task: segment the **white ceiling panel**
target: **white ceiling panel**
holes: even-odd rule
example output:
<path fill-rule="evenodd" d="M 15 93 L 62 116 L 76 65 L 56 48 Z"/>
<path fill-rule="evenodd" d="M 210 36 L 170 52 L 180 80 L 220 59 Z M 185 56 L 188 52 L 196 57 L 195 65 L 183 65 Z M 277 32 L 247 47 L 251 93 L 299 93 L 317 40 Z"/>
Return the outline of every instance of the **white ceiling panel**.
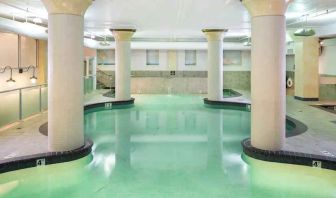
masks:
<path fill-rule="evenodd" d="M 137 29 L 136 38 L 197 38 L 204 37 L 201 31 L 204 28 L 229 28 L 228 37 L 240 37 L 249 35 L 250 29 L 250 19 L 248 13 L 239 0 L 95 0 L 86 13 L 85 18 L 85 31 L 90 34 L 101 35 L 110 35 L 109 28 L 124 28 L 128 27 Z M 308 25 L 316 28 L 329 26 L 336 23 L 336 0 L 294 0 L 286 13 L 288 28 L 294 29 L 300 27 L 305 20 L 304 15 L 309 14 L 307 18 Z M 40 0 L 0 0 L 0 16 L 9 18 L 14 17 L 23 19 L 27 16 L 31 17 L 35 16 L 44 19 L 44 23 L 47 23 L 47 13 Z"/>

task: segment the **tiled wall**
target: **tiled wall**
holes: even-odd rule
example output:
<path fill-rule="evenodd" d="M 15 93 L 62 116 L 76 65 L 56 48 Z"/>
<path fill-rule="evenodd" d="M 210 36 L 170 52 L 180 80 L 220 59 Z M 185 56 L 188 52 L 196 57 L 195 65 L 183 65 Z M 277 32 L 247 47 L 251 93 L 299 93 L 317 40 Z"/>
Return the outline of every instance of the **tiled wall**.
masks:
<path fill-rule="evenodd" d="M 224 72 L 224 88 L 228 88 L 242 90 L 250 90 L 251 86 L 250 80 L 251 78 L 250 71 L 228 71 Z"/>
<path fill-rule="evenodd" d="M 176 93 L 174 94 L 189 93 L 207 93 L 207 71 L 175 71 L 175 74 L 168 71 L 132 71 L 132 93 L 155 94 Z M 230 88 L 238 90 L 250 90 L 250 71 L 224 71 L 224 88 Z M 112 77 L 112 81 L 114 81 L 114 72 L 108 72 Z"/>
<path fill-rule="evenodd" d="M 336 100 L 336 84 L 321 84 L 320 87 L 320 100 Z"/>
<path fill-rule="evenodd" d="M 172 78 L 166 77 L 133 77 L 132 80 L 132 93 L 151 94 L 175 94 L 196 93 L 206 93 L 207 87 L 207 78 L 193 77 L 170 77 Z"/>

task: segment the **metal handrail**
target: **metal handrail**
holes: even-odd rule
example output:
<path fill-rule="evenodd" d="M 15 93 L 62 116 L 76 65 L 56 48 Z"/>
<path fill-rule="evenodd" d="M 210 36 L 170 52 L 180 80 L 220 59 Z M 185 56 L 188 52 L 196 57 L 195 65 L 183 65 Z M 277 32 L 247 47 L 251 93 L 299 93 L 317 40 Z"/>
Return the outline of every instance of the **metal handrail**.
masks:
<path fill-rule="evenodd" d="M 109 74 L 104 71 L 97 68 L 97 73 L 101 73 L 105 75 L 110 77 L 114 75 L 110 74 Z"/>
<path fill-rule="evenodd" d="M 44 110 L 42 106 L 43 104 L 42 93 L 42 89 L 44 88 L 48 88 L 48 84 L 47 83 L 41 84 L 29 86 L 12 89 L 0 91 L 0 94 L 2 94 L 14 92 L 18 92 L 19 100 L 19 104 L 18 102 L 19 108 L 19 119 L 15 121 L 20 121 L 20 122 L 24 119 L 23 116 L 23 90 L 31 89 L 35 88 L 39 90 L 38 97 L 40 98 L 38 99 L 39 105 L 39 110 L 38 108 L 39 113 L 43 112 L 45 109 Z M 89 77 L 96 77 L 96 75 L 91 75 L 87 76 L 84 76 L 84 78 Z M 5 124 L 9 124 L 11 123 L 7 123 Z M 38 113 L 37 110 L 36 113 Z"/>
<path fill-rule="evenodd" d="M 48 84 L 45 83 L 45 84 L 34 85 L 32 86 L 23 87 L 12 89 L 1 91 L 0 90 L 0 94 L 4 93 L 8 93 L 9 92 L 22 90 L 31 88 L 40 87 L 48 85 Z"/>

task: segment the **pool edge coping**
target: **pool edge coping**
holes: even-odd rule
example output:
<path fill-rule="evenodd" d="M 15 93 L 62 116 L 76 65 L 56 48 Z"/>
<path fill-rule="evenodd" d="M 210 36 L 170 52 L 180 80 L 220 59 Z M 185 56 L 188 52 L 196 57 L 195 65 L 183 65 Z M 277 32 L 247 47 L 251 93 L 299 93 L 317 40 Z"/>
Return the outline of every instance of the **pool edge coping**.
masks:
<path fill-rule="evenodd" d="M 87 156 L 91 153 L 93 144 L 93 141 L 89 139 L 85 139 L 84 145 L 79 148 L 72 150 L 67 151 L 49 152 L 35 154 L 31 155 L 27 155 L 13 158 L 2 160 L 0 162 L 0 174 L 13 171 L 29 168 L 54 164 L 68 162 L 80 159 Z"/>
<path fill-rule="evenodd" d="M 241 144 L 242 145 L 244 154 L 255 159 L 261 160 L 263 161 L 280 163 L 287 164 L 299 165 L 318 168 L 332 170 L 336 170 L 336 158 L 334 157 L 320 155 L 298 152 L 282 150 L 278 151 L 264 150 L 256 148 L 251 145 L 251 139 L 247 138 L 242 141 Z"/>

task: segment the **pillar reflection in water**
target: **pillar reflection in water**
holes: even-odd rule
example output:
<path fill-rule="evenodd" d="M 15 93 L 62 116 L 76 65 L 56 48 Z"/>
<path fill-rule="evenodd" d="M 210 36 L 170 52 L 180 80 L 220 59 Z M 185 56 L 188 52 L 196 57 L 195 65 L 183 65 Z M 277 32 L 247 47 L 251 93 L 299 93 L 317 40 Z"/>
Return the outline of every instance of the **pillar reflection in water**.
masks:
<path fill-rule="evenodd" d="M 116 110 L 115 115 L 115 128 L 116 142 L 115 146 L 116 154 L 116 168 L 126 168 L 130 167 L 131 162 L 130 149 L 131 146 L 130 141 L 130 135 L 132 128 L 131 115 L 131 111 L 127 110 Z"/>
<path fill-rule="evenodd" d="M 223 145 L 222 140 L 223 131 L 223 127 L 222 110 L 218 114 L 218 110 L 210 109 L 208 112 L 208 117 L 207 115 L 208 121 L 207 125 L 208 143 L 208 169 L 215 170 L 221 170 L 222 168 Z"/>

